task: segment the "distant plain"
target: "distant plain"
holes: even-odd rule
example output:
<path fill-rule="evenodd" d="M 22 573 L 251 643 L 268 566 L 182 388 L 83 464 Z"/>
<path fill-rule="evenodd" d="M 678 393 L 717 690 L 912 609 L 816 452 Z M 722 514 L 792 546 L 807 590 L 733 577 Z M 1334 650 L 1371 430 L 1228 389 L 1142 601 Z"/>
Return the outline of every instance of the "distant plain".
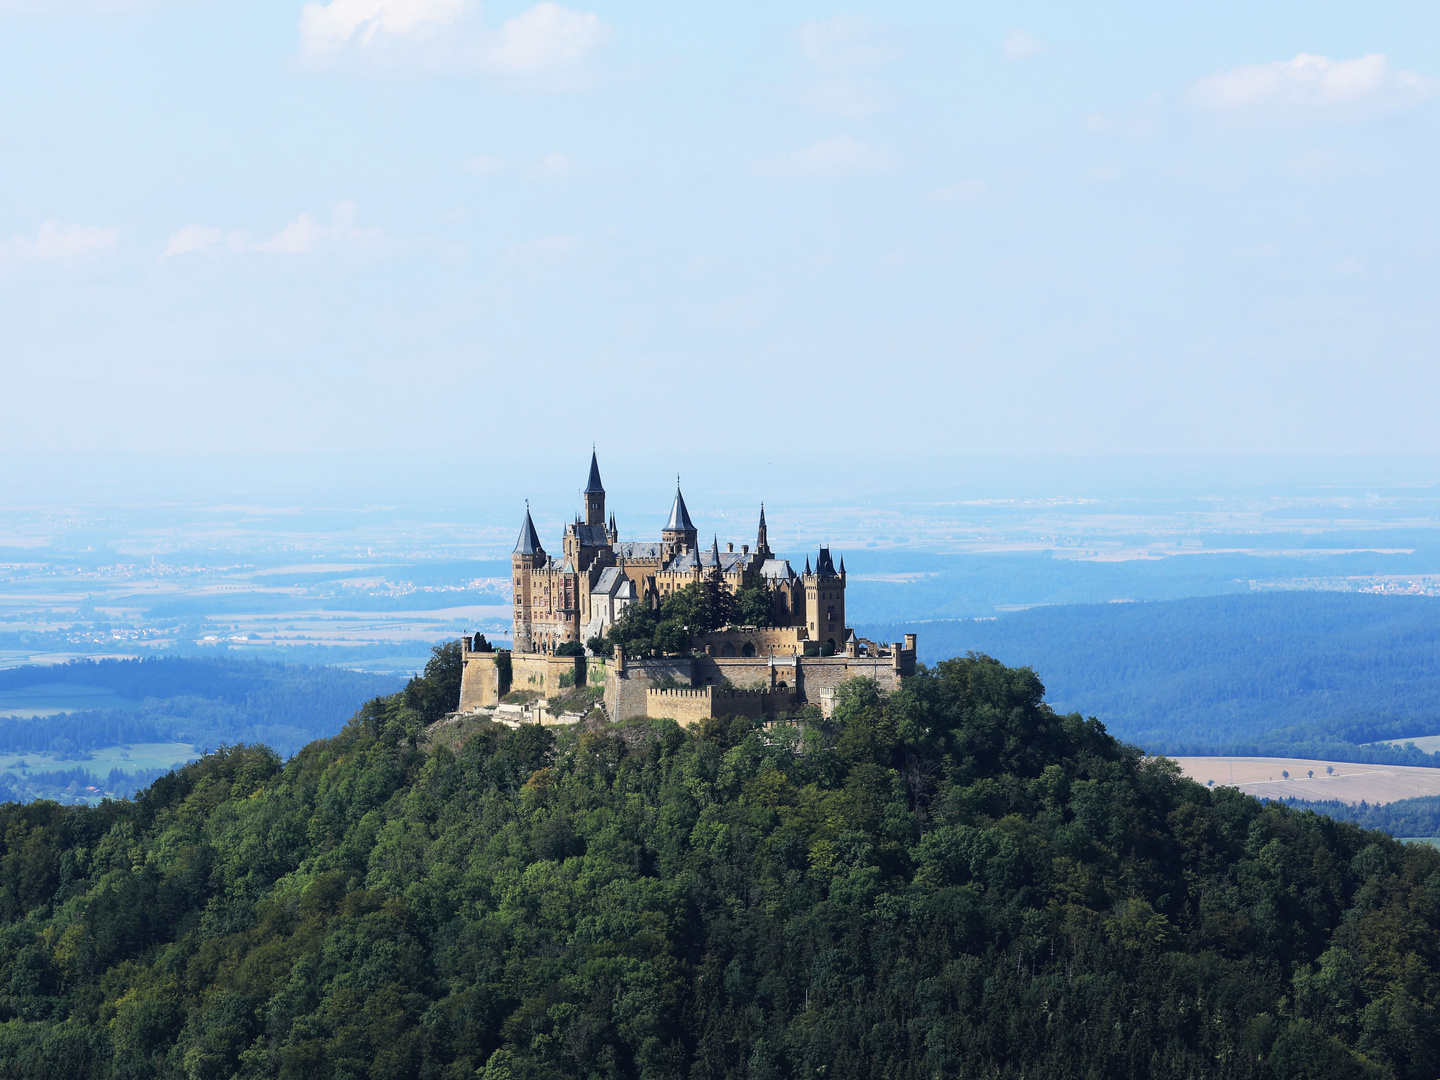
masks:
<path fill-rule="evenodd" d="M 1334 800 L 1354 805 L 1363 801 L 1375 805 L 1424 796 L 1440 795 L 1440 768 L 1384 765 L 1291 758 L 1221 757 L 1180 757 L 1175 759 L 1186 776 L 1201 783 L 1236 787 L 1248 794 L 1264 798 L 1294 798 L 1309 801 Z"/>

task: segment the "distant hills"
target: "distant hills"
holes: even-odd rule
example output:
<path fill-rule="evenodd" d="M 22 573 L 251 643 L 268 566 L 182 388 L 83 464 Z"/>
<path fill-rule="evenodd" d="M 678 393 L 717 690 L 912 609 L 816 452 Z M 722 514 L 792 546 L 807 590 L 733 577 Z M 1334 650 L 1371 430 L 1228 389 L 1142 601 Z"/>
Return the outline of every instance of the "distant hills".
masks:
<path fill-rule="evenodd" d="M 1440 734 L 1440 598 L 1324 592 L 1272 592 L 1145 602 L 1040 607 L 987 620 L 960 620 L 868 627 L 867 634 L 888 641 L 904 629 L 918 629 L 922 661 L 980 651 L 1008 664 L 1032 666 L 1046 683 L 1047 699 L 1059 710 L 1077 709 L 1102 720 L 1114 734 L 1156 753 L 1185 754 L 1222 753 L 1324 757 L 1439 765 L 1436 755 L 1360 744 Z"/>
<path fill-rule="evenodd" d="M 49 765 L 32 762 L 41 772 L 25 777 L 13 761 L 8 772 L 0 770 L 0 799 L 42 796 L 60 799 L 77 789 L 121 790 L 150 781 L 156 769 L 112 770 L 108 764 L 86 777 L 86 763 L 106 749 L 136 744 L 189 744 L 197 752 L 227 744 L 264 742 L 287 757 L 312 739 L 335 733 L 366 700 L 398 690 L 403 679 L 333 668 L 225 658 L 162 657 L 125 660 L 81 660 L 59 665 L 32 665 L 0 671 L 0 758 L 39 754 Z M 43 703 L 45 715 L 25 710 Z"/>

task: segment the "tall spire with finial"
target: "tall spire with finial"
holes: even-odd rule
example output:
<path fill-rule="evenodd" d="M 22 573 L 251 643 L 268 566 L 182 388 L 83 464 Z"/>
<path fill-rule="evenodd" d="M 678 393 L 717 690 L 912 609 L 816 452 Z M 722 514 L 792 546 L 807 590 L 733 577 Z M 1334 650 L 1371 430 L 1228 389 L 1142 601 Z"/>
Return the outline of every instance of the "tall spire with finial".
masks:
<path fill-rule="evenodd" d="M 757 535 L 756 552 L 762 559 L 770 557 L 771 553 L 768 543 L 768 537 L 767 526 L 763 502 L 760 508 L 760 514 Z"/>
<path fill-rule="evenodd" d="M 528 501 L 526 499 L 526 509 L 524 518 L 517 543 L 514 549 L 515 554 L 531 555 L 544 553 L 538 534 L 531 517 Z"/>
<path fill-rule="evenodd" d="M 681 551 L 688 551 L 697 549 L 698 531 L 691 519 L 680 489 L 678 473 L 675 497 L 669 517 L 662 531 L 662 541 Z"/>

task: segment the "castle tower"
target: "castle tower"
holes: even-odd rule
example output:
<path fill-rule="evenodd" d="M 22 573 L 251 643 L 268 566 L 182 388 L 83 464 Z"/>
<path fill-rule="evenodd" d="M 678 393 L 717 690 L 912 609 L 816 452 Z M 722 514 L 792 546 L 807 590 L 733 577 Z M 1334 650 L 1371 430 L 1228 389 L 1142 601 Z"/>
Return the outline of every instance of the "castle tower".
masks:
<path fill-rule="evenodd" d="M 762 561 L 771 557 L 773 553 L 769 547 L 766 521 L 763 502 L 761 506 L 757 535 L 756 553 Z"/>
<path fill-rule="evenodd" d="M 806 621 L 808 637 L 826 652 L 833 653 L 843 649 L 846 634 L 845 607 L 846 578 L 842 557 L 841 568 L 837 573 L 829 548 L 821 547 L 813 574 L 807 557 L 806 572 L 803 577 L 806 599 Z"/>
<path fill-rule="evenodd" d="M 587 485 L 582 496 L 582 510 L 583 524 L 605 526 L 605 492 L 601 481 L 596 454 L 592 448 L 592 454 Z"/>
<path fill-rule="evenodd" d="M 533 583 L 532 571 L 545 564 L 547 557 L 539 538 L 531 517 L 527 502 L 525 516 L 516 545 L 512 553 L 512 577 L 514 610 L 513 625 L 515 652 L 530 651 L 532 645 L 531 616 Z"/>
<path fill-rule="evenodd" d="M 676 494 L 668 520 L 662 531 L 662 543 L 674 553 L 682 553 L 697 549 L 698 531 L 691 520 L 679 486 L 678 476 Z"/>

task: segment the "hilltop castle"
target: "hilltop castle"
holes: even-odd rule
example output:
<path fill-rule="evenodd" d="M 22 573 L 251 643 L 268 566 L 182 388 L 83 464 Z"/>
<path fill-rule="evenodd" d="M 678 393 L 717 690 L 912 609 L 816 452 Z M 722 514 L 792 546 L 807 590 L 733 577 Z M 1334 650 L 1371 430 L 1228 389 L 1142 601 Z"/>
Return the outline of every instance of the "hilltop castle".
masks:
<path fill-rule="evenodd" d="M 614 513 L 606 516 L 606 495 L 594 452 L 578 515 L 565 528 L 558 557 L 546 552 L 527 506 L 512 560 L 514 651 L 493 651 L 480 635 L 464 638 L 460 711 L 497 707 L 511 688 L 554 697 L 587 686 L 604 687 L 604 707 L 611 720 L 663 715 L 686 723 L 717 715 L 775 716 L 813 702 L 828 714 L 836 686 L 848 679 L 867 676 L 889 690 L 915 670 L 915 634 L 888 646 L 861 638 L 845 623 L 847 574 L 843 558 L 836 565 L 828 548 L 820 548 L 813 570 L 808 556 L 800 574 L 770 549 L 762 505 L 754 544 L 720 546 L 717 536 L 703 549 L 679 486 L 658 542 L 621 542 Z M 772 605 L 768 626 L 734 626 L 690 636 L 693 648 L 688 655 L 635 659 L 616 649 L 614 657 L 573 655 L 567 644 L 594 645 L 632 603 L 659 607 L 666 597 L 696 582 L 715 583 L 733 595 L 763 585 Z"/>
<path fill-rule="evenodd" d="M 853 633 L 845 624 L 846 571 L 842 557 L 837 571 L 828 548 L 821 547 L 813 572 L 808 557 L 801 575 L 770 549 L 763 505 L 760 510 L 755 545 L 727 543 L 722 552 L 717 538 L 703 551 L 678 482 L 672 506 L 658 542 L 621 542 L 614 514 L 606 518 L 606 495 L 594 452 L 576 519 L 566 525 L 558 558 L 546 553 L 527 507 L 512 559 L 514 649 L 518 653 L 552 653 L 565 642 L 586 643 L 605 633 L 628 605 L 639 601 L 657 608 L 667 595 L 716 575 L 730 594 L 763 583 L 771 593 L 773 629 L 792 632 L 767 635 L 766 654 L 780 649 L 789 656 L 810 648 L 830 655 L 841 650 Z"/>

